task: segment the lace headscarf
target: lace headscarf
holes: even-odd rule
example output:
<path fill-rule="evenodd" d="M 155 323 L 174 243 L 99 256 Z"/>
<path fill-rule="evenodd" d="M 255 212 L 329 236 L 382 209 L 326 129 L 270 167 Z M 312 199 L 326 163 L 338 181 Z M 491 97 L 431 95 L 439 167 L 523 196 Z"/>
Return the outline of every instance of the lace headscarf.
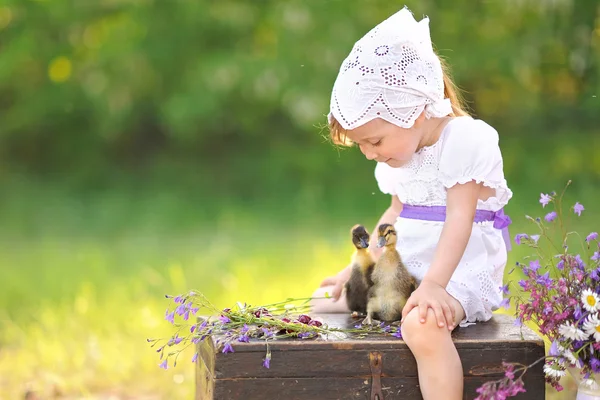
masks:
<path fill-rule="evenodd" d="M 345 130 L 353 129 L 379 117 L 402 128 L 411 128 L 419 115 L 425 110 L 426 117 L 443 117 L 453 112 L 450 100 L 444 97 L 444 84 L 441 64 L 432 47 L 429 29 L 429 21 L 427 17 L 417 22 L 410 11 L 406 7 L 375 27 L 356 43 L 348 57 L 343 62 L 333 88 L 331 98 L 329 120 L 334 117 Z"/>

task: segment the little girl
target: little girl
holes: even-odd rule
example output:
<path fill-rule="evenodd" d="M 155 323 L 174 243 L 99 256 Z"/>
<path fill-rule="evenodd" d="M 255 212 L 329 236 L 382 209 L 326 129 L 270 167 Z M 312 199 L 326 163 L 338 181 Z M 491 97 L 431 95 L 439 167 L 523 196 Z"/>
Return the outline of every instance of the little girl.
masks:
<path fill-rule="evenodd" d="M 457 326 L 490 319 L 502 300 L 501 287 L 508 249 L 507 228 L 510 222 L 502 210 L 512 196 L 503 174 L 503 163 L 496 130 L 481 120 L 473 119 L 463 110 L 452 83 L 432 47 L 427 18 L 417 22 L 408 9 L 404 8 L 374 28 L 356 43 L 341 67 L 332 91 L 329 124 L 332 139 L 339 144 L 357 144 L 367 159 L 376 161 L 375 176 L 381 191 L 391 195 L 391 204 L 377 223 L 394 223 L 398 234 L 397 248 L 406 266 L 420 283 L 403 310 L 401 327 L 403 338 L 417 360 L 420 385 L 424 399 L 463 399 L 463 373 L 460 359 L 449 333 Z M 314 297 L 323 297 L 326 291 L 334 298 L 313 301 L 315 312 L 347 311 L 341 289 L 351 273 L 347 267 L 335 276 L 324 280 Z M 370 250 L 378 258 L 376 230 L 373 229 Z"/>

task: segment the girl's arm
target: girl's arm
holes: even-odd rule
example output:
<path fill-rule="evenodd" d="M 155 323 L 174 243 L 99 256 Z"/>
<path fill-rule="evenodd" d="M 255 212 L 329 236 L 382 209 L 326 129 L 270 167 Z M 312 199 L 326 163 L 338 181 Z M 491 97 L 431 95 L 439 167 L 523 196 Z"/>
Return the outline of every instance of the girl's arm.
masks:
<path fill-rule="evenodd" d="M 472 181 L 468 183 L 454 186 L 447 191 L 447 200 L 446 219 L 434 257 L 431 266 L 423 279 L 437 284 L 445 288 L 458 265 L 463 255 L 469 240 L 471 234 L 478 200 L 482 185 Z"/>
<path fill-rule="evenodd" d="M 452 329 L 455 315 L 450 301 L 451 297 L 445 289 L 460 261 L 468 243 L 471 233 L 478 200 L 482 186 L 474 181 L 468 183 L 456 185 L 447 190 L 447 201 L 446 218 L 434 257 L 431 265 L 418 288 L 412 294 L 402 312 L 403 320 L 413 308 L 419 307 L 419 320 L 424 323 L 426 319 L 428 308 L 432 308 L 440 327 L 445 325 Z"/>
<path fill-rule="evenodd" d="M 369 250 L 376 261 L 383 250 L 377 247 L 377 227 L 381 224 L 385 223 L 394 224 L 402 209 L 402 204 L 396 195 L 392 195 L 391 206 L 384 212 L 371 232 Z M 340 298 L 344 283 L 350 278 L 351 270 L 351 265 L 349 265 L 334 276 L 323 279 L 321 286 L 335 285 L 330 296 L 336 301 Z"/>

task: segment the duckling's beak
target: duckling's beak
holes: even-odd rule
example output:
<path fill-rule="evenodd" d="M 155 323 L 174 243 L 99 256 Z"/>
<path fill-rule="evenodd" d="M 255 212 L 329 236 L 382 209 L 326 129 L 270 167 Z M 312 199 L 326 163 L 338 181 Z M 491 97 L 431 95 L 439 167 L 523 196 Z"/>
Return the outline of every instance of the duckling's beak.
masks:
<path fill-rule="evenodd" d="M 366 249 L 367 248 L 369 247 L 369 244 L 367 239 L 365 238 L 361 238 L 360 241 L 361 247 Z"/>
<path fill-rule="evenodd" d="M 383 237 L 379 237 L 377 245 L 378 248 L 384 247 L 386 244 L 386 238 L 382 236 Z"/>

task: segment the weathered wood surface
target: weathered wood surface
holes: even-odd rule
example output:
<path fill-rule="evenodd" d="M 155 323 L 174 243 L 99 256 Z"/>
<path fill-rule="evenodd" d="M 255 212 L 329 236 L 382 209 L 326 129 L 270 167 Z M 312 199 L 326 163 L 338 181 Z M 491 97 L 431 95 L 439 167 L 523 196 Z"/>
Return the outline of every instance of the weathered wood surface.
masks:
<path fill-rule="evenodd" d="M 197 375 L 197 400 L 228 399 L 336 399 L 370 399 L 372 375 L 369 355 L 376 352 L 381 354 L 382 366 L 381 378 L 382 390 L 385 399 L 421 399 L 418 384 L 416 363 L 409 349 L 403 341 L 392 336 L 372 335 L 365 339 L 332 337 L 323 339 L 283 339 L 270 342 L 272 357 L 270 370 L 261 366 L 266 352 L 265 344 L 261 341 L 234 344 L 235 354 L 222 354 L 215 341 L 207 341 L 199 345 L 200 359 Z M 465 380 L 465 400 L 476 397 L 475 391 L 483 382 L 500 378 L 504 374 L 501 365 L 503 360 L 529 364 L 545 354 L 543 342 L 534 332 L 525 327 L 521 328 L 514 325 L 514 319 L 503 315 L 495 315 L 491 321 L 455 330 L 452 336 L 461 358 Z M 541 363 L 524 375 L 527 393 L 514 399 L 544 399 L 544 381 Z M 325 314 L 320 316 L 329 326 L 352 327 L 358 322 L 345 314 Z"/>

